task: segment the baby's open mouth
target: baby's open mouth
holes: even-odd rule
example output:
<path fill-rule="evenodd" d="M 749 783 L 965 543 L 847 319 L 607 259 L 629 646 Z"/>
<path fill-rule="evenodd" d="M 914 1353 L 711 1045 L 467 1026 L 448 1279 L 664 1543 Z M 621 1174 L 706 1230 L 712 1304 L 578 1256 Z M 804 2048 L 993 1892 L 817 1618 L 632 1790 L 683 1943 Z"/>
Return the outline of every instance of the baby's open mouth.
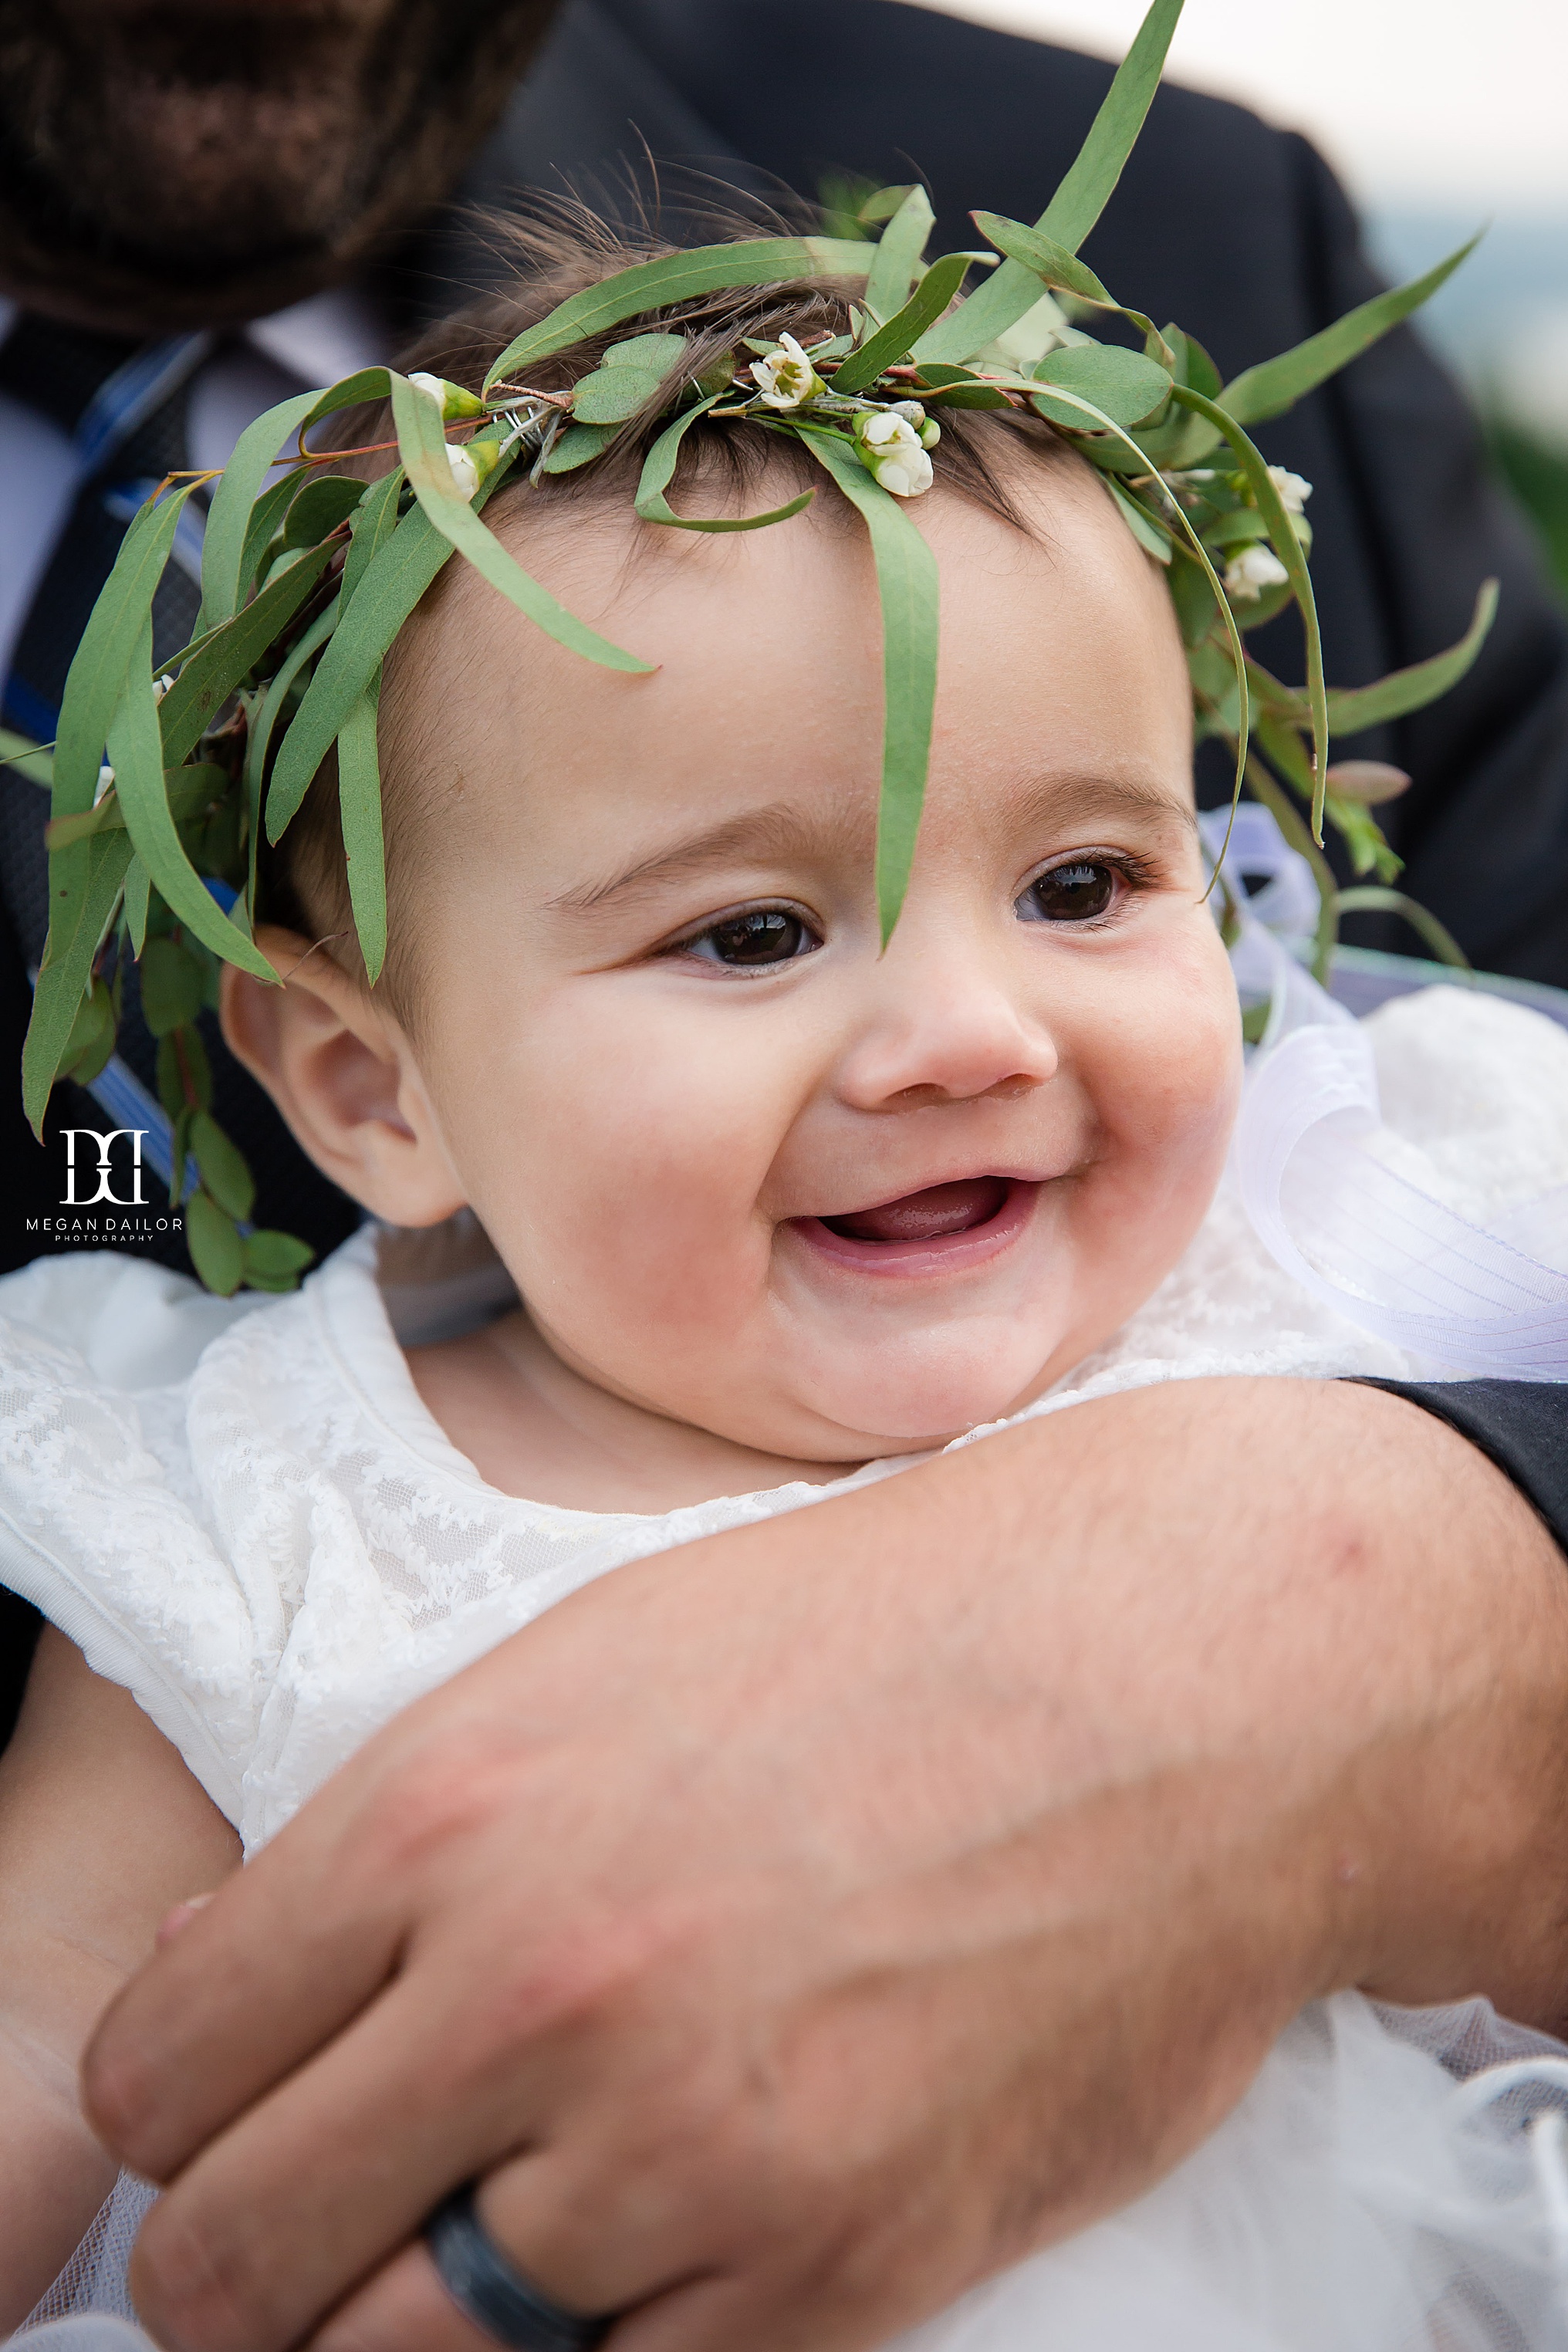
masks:
<path fill-rule="evenodd" d="M 1005 1205 L 1011 1187 L 1006 1179 L 987 1175 L 930 1186 L 889 1202 L 852 1213 L 821 1220 L 829 1231 L 847 1239 L 879 1244 L 926 1242 L 972 1231 L 991 1222 Z"/>
<path fill-rule="evenodd" d="M 1026 1228 L 1043 1186 L 1037 1181 L 989 1173 L 931 1185 L 889 1201 L 848 1213 L 795 1219 L 793 1229 L 819 1254 L 847 1269 L 910 1276 L 960 1270 L 1005 1248 Z"/>

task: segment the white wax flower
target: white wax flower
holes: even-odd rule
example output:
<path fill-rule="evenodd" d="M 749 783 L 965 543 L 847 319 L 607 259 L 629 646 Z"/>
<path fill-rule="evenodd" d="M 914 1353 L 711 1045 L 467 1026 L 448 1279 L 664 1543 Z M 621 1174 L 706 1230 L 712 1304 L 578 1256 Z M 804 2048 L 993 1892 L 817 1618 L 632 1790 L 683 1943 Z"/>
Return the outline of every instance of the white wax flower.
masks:
<path fill-rule="evenodd" d="M 1303 513 L 1306 503 L 1312 492 L 1312 484 L 1302 477 L 1279 466 L 1269 466 L 1268 472 L 1288 513 L 1297 515 Z"/>
<path fill-rule="evenodd" d="M 113 767 L 105 761 L 100 766 L 94 792 L 94 807 L 100 803 L 115 783 L 115 772 Z"/>
<path fill-rule="evenodd" d="M 797 409 L 827 389 L 814 369 L 807 354 L 793 334 L 782 333 L 777 348 L 751 365 L 750 372 L 764 404 L 780 412 Z"/>
<path fill-rule="evenodd" d="M 920 495 L 931 488 L 934 475 L 931 461 L 922 443 L 921 431 L 906 417 L 891 410 L 879 410 L 857 416 L 854 434 L 863 461 L 880 488 L 902 499 Z"/>
<path fill-rule="evenodd" d="M 163 698 L 175 682 L 173 674 L 166 672 L 154 681 L 153 691 L 155 704 L 161 703 Z"/>
<path fill-rule="evenodd" d="M 481 478 L 474 459 L 467 447 L 448 444 L 447 454 L 455 487 L 465 499 L 471 500 L 479 488 Z"/>
<path fill-rule="evenodd" d="M 1226 572 L 1223 584 L 1226 596 L 1233 601 L 1255 601 L 1265 589 L 1275 587 L 1287 582 L 1289 574 L 1272 550 L 1260 542 L 1252 542 L 1232 558 Z"/>

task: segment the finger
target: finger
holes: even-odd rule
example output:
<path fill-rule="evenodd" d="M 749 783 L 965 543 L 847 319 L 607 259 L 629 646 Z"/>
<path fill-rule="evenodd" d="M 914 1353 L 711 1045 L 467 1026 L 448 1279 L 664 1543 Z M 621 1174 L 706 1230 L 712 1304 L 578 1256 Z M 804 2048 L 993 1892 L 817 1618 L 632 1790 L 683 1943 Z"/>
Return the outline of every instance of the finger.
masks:
<path fill-rule="evenodd" d="M 199 1907 L 184 1905 L 178 1927 L 110 2007 L 87 2049 L 82 2066 L 82 2103 L 94 2129 L 123 2163 L 144 2177 L 163 2182 L 234 2116 L 337 2032 L 385 1982 L 406 1931 L 405 1913 L 367 1841 L 319 1835 L 310 1809 L 258 1859 Z"/>
<path fill-rule="evenodd" d="M 468 2317 L 446 2289 L 422 2241 L 406 2246 L 344 2304 L 308 2342 L 301 2352 L 495 2352 L 495 2340 Z"/>
<path fill-rule="evenodd" d="M 132 2263 L 134 2300 L 153 2334 L 172 2346 L 208 2352 L 278 2352 L 300 2339 L 412 2234 L 452 2187 L 512 2153 L 526 2134 L 524 2099 L 497 2063 L 484 2002 L 435 2001 L 422 1970 L 400 1978 L 328 2045 L 205 2147 L 156 2203 L 142 2228 Z"/>

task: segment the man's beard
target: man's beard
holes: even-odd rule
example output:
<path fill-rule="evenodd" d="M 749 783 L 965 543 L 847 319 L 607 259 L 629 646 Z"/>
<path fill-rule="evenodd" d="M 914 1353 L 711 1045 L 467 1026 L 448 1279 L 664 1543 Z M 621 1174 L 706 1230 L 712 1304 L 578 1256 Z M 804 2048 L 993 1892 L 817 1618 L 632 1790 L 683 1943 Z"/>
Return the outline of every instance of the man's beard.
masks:
<path fill-rule="evenodd" d="M 29 306 L 88 324 L 140 334 L 258 316 L 336 280 L 447 193 L 499 114 L 555 10 L 550 0 L 0 0 L 0 289 Z"/>

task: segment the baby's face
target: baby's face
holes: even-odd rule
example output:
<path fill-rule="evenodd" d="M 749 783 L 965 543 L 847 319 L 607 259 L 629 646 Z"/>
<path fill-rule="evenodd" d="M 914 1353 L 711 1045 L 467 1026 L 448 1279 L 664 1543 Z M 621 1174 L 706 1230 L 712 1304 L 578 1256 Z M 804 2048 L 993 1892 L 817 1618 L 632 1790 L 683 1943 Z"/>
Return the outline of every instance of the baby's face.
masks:
<path fill-rule="evenodd" d="M 889 949 L 881 952 L 872 874 L 882 703 L 876 584 L 862 533 L 810 518 L 735 537 L 665 532 L 632 560 L 615 523 L 528 528 L 519 551 L 577 614 L 661 667 L 647 678 L 607 674 L 548 643 L 463 567 L 398 649 L 383 719 L 434 800 L 418 907 L 419 1063 L 457 1176 L 548 1342 L 566 1363 L 614 1393 L 766 1452 L 835 1462 L 927 1444 L 1021 1406 L 1111 1333 L 1178 1258 L 1212 1197 L 1233 1119 L 1240 1063 L 1237 998 L 1204 887 L 1192 819 L 1188 688 L 1164 591 L 1094 481 L 1054 472 L 1041 481 L 1039 544 L 939 489 L 909 510 L 939 558 L 943 629 L 931 782 L 910 892 Z"/>

